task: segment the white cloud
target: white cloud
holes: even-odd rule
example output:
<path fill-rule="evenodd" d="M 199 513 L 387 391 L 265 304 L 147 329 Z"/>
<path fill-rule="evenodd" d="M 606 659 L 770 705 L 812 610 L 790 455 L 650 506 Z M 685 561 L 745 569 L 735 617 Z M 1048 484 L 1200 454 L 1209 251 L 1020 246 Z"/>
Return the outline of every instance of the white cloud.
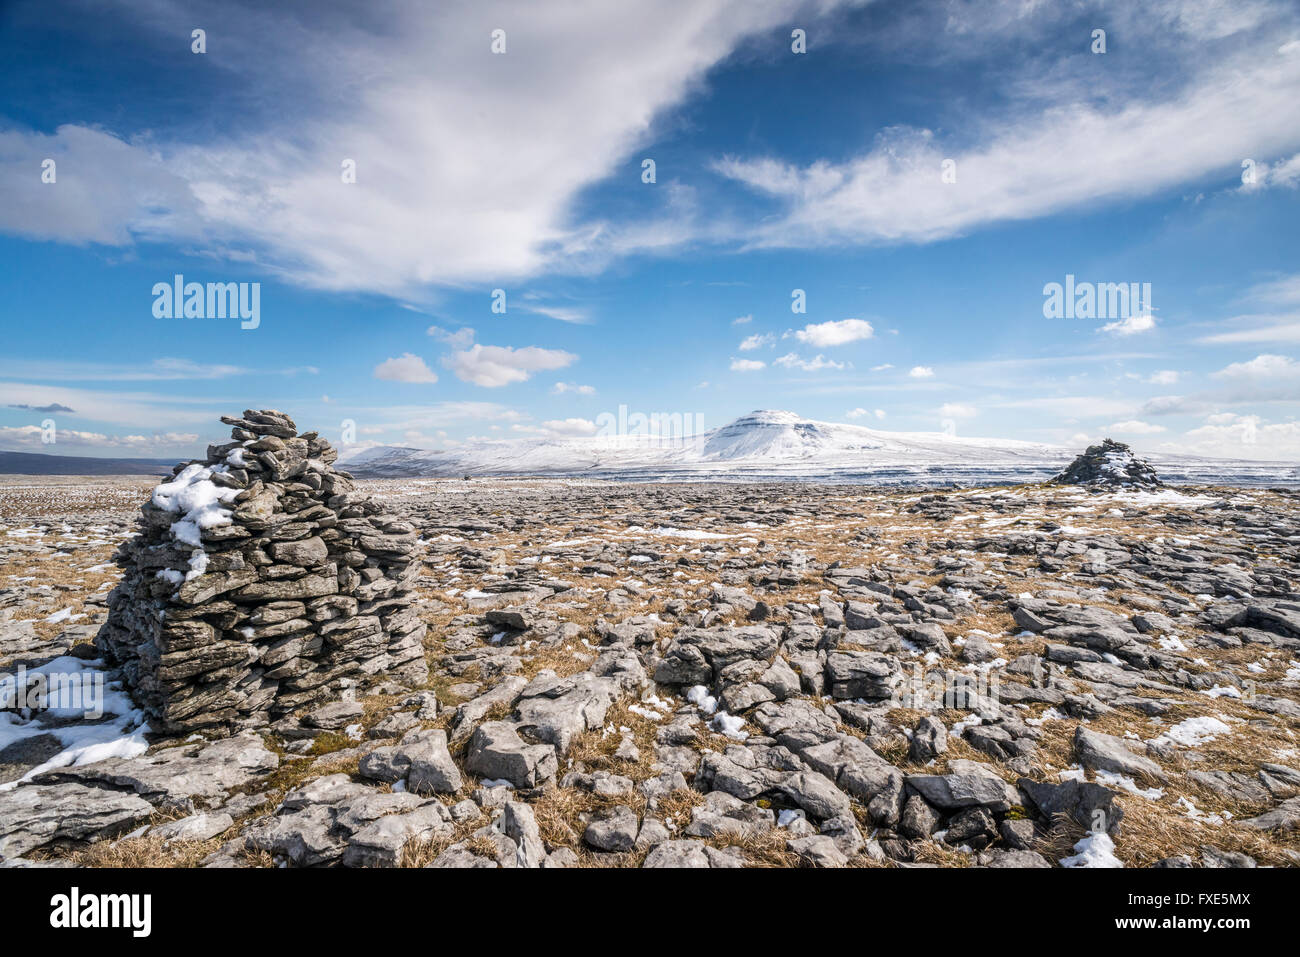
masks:
<path fill-rule="evenodd" d="M 1173 385 L 1177 383 L 1180 373 L 1174 370 L 1161 370 L 1155 372 L 1150 375 L 1147 381 L 1152 384 L 1164 386 Z"/>
<path fill-rule="evenodd" d="M 205 426 L 210 429 L 216 428 L 220 414 L 229 414 L 235 400 L 153 392 L 123 392 L 41 385 L 22 382 L 0 381 L 0 406 L 21 405 L 39 406 L 64 405 L 76 410 L 76 420 L 82 422 L 108 423 L 143 432 L 148 432 Z M 56 422 L 63 424 L 68 413 L 54 415 Z"/>
<path fill-rule="evenodd" d="M 499 403 L 467 400 L 456 400 L 417 405 L 395 406 L 357 407 L 350 410 L 358 423 L 358 432 L 367 435 L 395 434 L 413 430 L 425 433 L 435 432 L 451 423 L 518 422 L 528 418 L 525 414 Z"/>
<path fill-rule="evenodd" d="M 1244 324 L 1246 327 L 1227 332 L 1217 333 L 1201 337 L 1196 340 L 1199 344 L 1216 345 L 1229 344 L 1274 343 L 1300 343 L 1300 314 L 1277 316 L 1265 316 L 1251 315 L 1235 317 L 1227 322 Z"/>
<path fill-rule="evenodd" d="M 1169 444 L 1171 451 L 1191 451 L 1200 454 L 1261 460 L 1286 461 L 1300 461 L 1300 421 L 1269 423 L 1254 415 L 1214 416 L 1216 421 L 1187 432 L 1183 443 L 1176 446 Z"/>
<path fill-rule="evenodd" d="M 1134 335 L 1154 329 L 1156 324 L 1155 317 L 1149 313 L 1133 314 L 1100 327 L 1099 331 L 1123 337 Z"/>
<path fill-rule="evenodd" d="M 870 411 L 864 408 L 858 407 L 847 412 L 846 417 L 850 419 L 857 419 L 873 415 L 878 419 L 885 419 L 886 413 L 881 409 L 877 409 Z"/>
<path fill-rule="evenodd" d="M 1150 84 L 1121 88 L 1118 74 L 1113 91 L 1070 85 L 1056 73 L 1038 77 L 1019 75 L 1017 91 L 1054 85 L 1061 92 L 1049 99 L 1016 101 L 1001 114 L 976 115 L 967 129 L 943 140 L 928 129 L 892 127 L 880 132 L 872 150 L 842 163 L 820 160 L 801 167 L 773 157 L 720 159 L 714 169 L 778 203 L 780 213 L 745 227 L 751 246 L 800 247 L 852 243 L 931 242 L 996 222 L 1036 218 L 1059 211 L 1152 194 L 1239 167 L 1243 157 L 1276 154 L 1300 145 L 1300 127 L 1277 120 L 1293 114 L 1295 90 L 1300 83 L 1300 44 L 1279 49 L 1273 38 L 1238 44 L 1234 54 L 1213 55 L 1203 48 L 1204 40 L 1194 35 L 1182 61 L 1192 75 L 1179 89 L 1154 95 Z M 943 183 L 940 172 L 945 159 L 955 160 L 956 183 Z"/>
<path fill-rule="evenodd" d="M 574 393 L 579 395 L 588 396 L 595 394 L 596 390 L 593 386 L 562 382 L 556 382 L 551 391 L 554 394 Z"/>
<path fill-rule="evenodd" d="M 776 338 L 770 334 L 754 334 L 747 337 L 739 344 L 738 349 L 741 351 L 751 351 L 773 343 Z"/>
<path fill-rule="evenodd" d="M 559 321 L 576 324 L 584 324 L 590 321 L 587 312 L 583 309 L 542 304 L 527 303 L 521 307 L 527 310 Z"/>
<path fill-rule="evenodd" d="M 995 408 L 1030 410 L 1036 413 L 1056 416 L 1066 419 L 1074 419 L 1105 415 L 1133 415 L 1134 403 L 1127 400 L 1095 395 L 1045 396 L 984 403 Z"/>
<path fill-rule="evenodd" d="M 627 10 L 594 0 L 575 0 L 557 10 L 502 2 L 436 6 L 398 0 L 344 16 L 286 5 L 208 7 L 208 34 L 222 37 L 219 65 L 236 89 L 252 80 L 280 91 L 220 139 L 199 138 L 193 124 L 113 132 L 66 124 L 51 134 L 18 130 L 0 134 L 0 230 L 52 241 L 121 245 L 156 240 L 196 243 L 204 255 L 251 263 L 320 288 L 373 290 L 419 301 L 431 288 L 585 267 L 615 253 L 676 248 L 695 240 L 774 246 L 933 241 L 980 227 L 1155 193 L 1238 170 L 1243 156 L 1263 157 L 1266 184 L 1296 183 L 1300 134 L 1290 118 L 1300 74 L 1300 52 L 1286 4 L 1269 4 L 1240 22 L 1215 3 L 1206 17 L 1163 3 L 1159 15 L 1108 11 L 1134 49 L 1154 46 L 1178 59 L 1157 84 L 1128 82 L 1130 71 L 1079 71 L 1086 43 L 1068 60 L 1028 55 L 1014 71 L 1006 54 L 1030 29 L 1059 31 L 1071 15 L 1035 0 L 961 10 L 937 4 L 936 56 L 987 57 L 1006 73 L 997 110 L 977 111 L 942 136 L 923 129 L 887 127 L 868 151 L 842 162 L 816 160 L 802 167 L 777 157 L 723 157 L 715 168 L 776 202 L 751 220 L 694 212 L 689 187 L 663 183 L 663 210 L 640 222 L 573 221 L 575 200 L 652 138 L 656 123 L 695 92 L 711 70 L 752 37 L 786 31 L 796 13 L 809 22 L 841 4 L 795 0 L 668 0 Z M 116 4 L 147 56 L 175 46 L 174 22 L 188 14 L 175 0 Z M 58 188 L 28 189 L 29 172 L 47 155 L 60 160 Z M 508 21 L 509 53 L 490 55 L 486 24 Z M 342 159 L 357 161 L 357 184 L 340 183 Z M 957 182 L 941 182 L 940 163 L 956 161 Z M 578 312 L 544 305 L 536 309 L 573 322 Z M 1193 20 L 1212 25 L 1201 32 L 1185 28 Z M 301 104 L 290 116 L 278 105 Z"/>
<path fill-rule="evenodd" d="M 827 360 L 821 353 L 812 359 L 804 359 L 794 353 L 790 353 L 774 360 L 774 365 L 779 365 L 788 368 L 795 368 L 811 372 L 825 369 L 842 370 L 846 368 L 846 363 Z"/>
<path fill-rule="evenodd" d="M 198 441 L 198 433 L 167 433 L 114 435 L 59 427 L 54 430 L 54 443 L 45 444 L 46 431 L 35 424 L 15 427 L 0 427 L 0 443 L 50 454 L 65 454 L 67 447 L 79 450 L 91 449 L 119 450 L 133 457 L 150 456 L 164 449 L 174 449 L 192 445 Z"/>
<path fill-rule="evenodd" d="M 1298 273 L 1255 285 L 1249 292 L 1249 297 L 1256 300 L 1277 304 L 1288 305 L 1300 304 L 1300 273 Z"/>
<path fill-rule="evenodd" d="M 748 37 L 786 24 L 801 0 L 672 0 L 635 7 L 579 0 L 555 8 L 500 2 L 442 5 L 399 0 L 347 11 L 291 5 L 208 5 L 203 20 L 213 48 L 208 57 L 232 90 L 255 83 L 277 92 L 218 138 L 201 139 L 188 121 L 172 136 L 164 126 L 121 136 L 70 125 L 50 135 L 22 131 L 0 133 L 0 230 L 42 239 L 123 246 L 141 238 L 201 242 L 209 251 L 235 250 L 303 284 L 329 289 L 375 291 L 418 301 L 429 286 L 529 275 L 603 246 L 662 243 L 665 222 L 623 231 L 602 222 L 572 223 L 569 214 L 580 191 L 609 175 L 650 134 L 654 121 L 697 89 L 704 76 Z M 194 19 L 181 3 L 159 0 L 144 5 L 122 2 L 114 8 L 146 61 L 176 48 L 176 24 Z M 59 160 L 57 187 L 28 188 L 44 156 Z M 491 55 L 488 34 L 497 25 L 507 29 L 507 54 Z M 344 158 L 356 161 L 356 184 L 340 181 Z M 810 22 L 833 4 L 805 13 Z"/>
<path fill-rule="evenodd" d="M 940 416 L 948 418 L 972 418 L 978 415 L 978 409 L 970 405 L 959 403 L 945 403 L 940 407 L 939 412 Z"/>
<path fill-rule="evenodd" d="M 51 361 L 7 359 L 0 357 L 0 368 L 5 374 L 50 380 L 106 381 L 129 381 L 212 380 L 248 376 L 295 376 L 301 374 L 316 374 L 320 371 L 314 366 L 301 366 L 276 369 L 247 367 L 221 363 L 205 363 L 183 358 L 161 357 L 148 362 L 134 363 L 104 363 L 70 360 Z"/>
<path fill-rule="evenodd" d="M 747 314 L 736 318 L 731 321 L 731 325 L 744 325 L 752 322 L 753 318 L 752 314 Z"/>
<path fill-rule="evenodd" d="M 794 331 L 793 335 L 801 342 L 820 348 L 836 347 L 856 341 L 873 338 L 874 332 L 871 323 L 860 319 L 850 318 L 848 319 L 806 325 L 803 329 Z"/>
<path fill-rule="evenodd" d="M 1155 396 L 1142 403 L 1139 412 L 1144 415 L 1175 415 L 1180 414 L 1195 415 L 1202 414 L 1206 411 L 1207 405 L 1204 399 L 1179 395 Z"/>
<path fill-rule="evenodd" d="M 373 373 L 375 378 L 383 380 L 411 383 L 434 383 L 438 381 L 437 376 L 427 365 L 422 358 L 411 353 L 405 353 L 401 356 L 387 359 L 376 366 Z"/>
<path fill-rule="evenodd" d="M 454 353 L 442 360 L 461 380 L 485 387 L 499 387 L 527 380 L 535 372 L 553 370 L 566 367 L 578 359 L 577 355 L 564 351 L 531 346 L 521 348 L 475 345 L 469 349 Z"/>
<path fill-rule="evenodd" d="M 190 360 L 174 358 L 161 358 L 153 361 L 152 368 L 156 371 L 158 378 L 194 378 L 209 379 L 224 378 L 236 375 L 246 374 L 248 370 L 237 366 L 222 364 L 199 363 Z"/>
<path fill-rule="evenodd" d="M 919 379 L 926 378 L 930 378 L 934 376 L 934 371 L 931 367 L 919 366 L 914 366 L 908 373 L 910 377 Z"/>
<path fill-rule="evenodd" d="M 468 327 L 462 327 L 454 332 L 435 325 L 426 330 L 428 335 L 456 349 L 464 349 L 470 347 L 475 339 L 475 329 Z"/>
<path fill-rule="evenodd" d="M 78 244 L 93 243 L 111 246 L 127 246 L 136 239 L 166 234 L 173 210 L 184 210 L 187 220 L 196 205 L 190 184 L 153 152 L 98 129 L 64 124 L 50 134 L 14 130 L 0 131 L 0 232 L 12 232 L 29 238 Z M 28 188 L 32 170 L 40 170 L 44 157 L 56 161 L 57 182 L 40 189 Z"/>
<path fill-rule="evenodd" d="M 893 368 L 892 364 L 886 363 L 871 367 L 870 371 L 875 372 L 886 371 Z"/>
<path fill-rule="evenodd" d="M 1215 378 L 1256 380 L 1285 378 L 1300 381 L 1300 363 L 1286 356 L 1271 354 L 1262 354 L 1251 360 L 1231 364 L 1213 374 Z"/>
<path fill-rule="evenodd" d="M 1164 426 L 1147 423 L 1140 420 L 1128 420 L 1111 424 L 1106 430 L 1114 433 L 1142 435 L 1159 433 L 1167 430 Z"/>
<path fill-rule="evenodd" d="M 1196 340 L 1199 344 L 1235 344 L 1277 342 L 1300 343 L 1300 312 L 1291 311 L 1278 313 L 1248 313 L 1225 320 L 1226 331 L 1206 335 Z M 1248 291 L 1244 298 L 1251 301 L 1286 307 L 1300 306 L 1300 272 L 1257 284 Z"/>
<path fill-rule="evenodd" d="M 589 436 L 597 434 L 597 427 L 595 422 L 580 418 L 567 418 L 562 420 L 548 420 L 543 422 L 543 426 L 552 434 L 558 436 Z"/>
<path fill-rule="evenodd" d="M 1245 192 L 1252 192 L 1276 187 L 1295 188 L 1300 185 L 1300 153 L 1287 158 L 1282 159 L 1272 164 L 1260 161 L 1255 163 L 1255 178 L 1253 183 L 1243 183 L 1239 188 Z"/>
<path fill-rule="evenodd" d="M 731 372 L 748 372 L 757 371 L 765 368 L 765 363 L 758 360 L 741 359 L 732 357 L 730 365 Z"/>

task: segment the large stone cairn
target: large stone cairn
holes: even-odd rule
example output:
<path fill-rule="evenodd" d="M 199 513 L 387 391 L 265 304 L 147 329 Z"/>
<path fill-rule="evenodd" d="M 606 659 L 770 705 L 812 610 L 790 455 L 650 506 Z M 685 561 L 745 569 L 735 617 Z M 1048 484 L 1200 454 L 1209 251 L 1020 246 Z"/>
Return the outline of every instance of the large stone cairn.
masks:
<path fill-rule="evenodd" d="M 1096 488 L 1153 488 L 1162 487 L 1164 483 L 1159 479 L 1154 468 L 1145 460 L 1137 456 L 1128 445 L 1105 438 L 1102 443 L 1088 447 L 1061 473 L 1050 481 L 1054 484 L 1080 485 Z"/>
<path fill-rule="evenodd" d="M 209 447 L 206 460 L 177 465 L 172 480 L 156 487 L 143 507 L 139 534 L 117 550 L 124 577 L 110 597 L 110 614 L 96 640 L 99 648 L 123 670 L 127 687 L 149 715 L 153 732 L 175 734 L 201 729 L 225 733 L 270 723 L 291 712 L 381 677 L 417 684 L 428 679 L 422 644 L 426 629 L 408 598 L 422 563 L 415 555 L 417 531 L 356 490 L 349 474 L 332 468 L 339 453 L 313 431 L 298 435 L 294 421 L 280 411 L 264 410 L 221 419 L 233 427 L 231 443 Z"/>

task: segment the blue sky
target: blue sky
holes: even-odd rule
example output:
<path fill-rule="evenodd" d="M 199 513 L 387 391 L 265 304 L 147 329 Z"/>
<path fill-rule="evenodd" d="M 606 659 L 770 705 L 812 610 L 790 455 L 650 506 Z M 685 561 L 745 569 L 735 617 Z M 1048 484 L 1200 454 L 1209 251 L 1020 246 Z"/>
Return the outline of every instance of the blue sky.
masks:
<path fill-rule="evenodd" d="M 601 412 L 690 413 L 711 428 L 757 407 L 892 430 L 945 431 L 1077 445 L 1109 434 L 1144 450 L 1300 460 L 1300 10 L 1285 0 L 1150 2 L 668 2 L 652 4 L 330 3 L 17 2 L 0 9 L 0 162 L 0 448 L 75 454 L 189 457 L 225 433 L 217 415 L 274 406 L 337 440 L 344 420 L 356 422 L 357 443 L 439 447 L 476 438 L 590 435 Z M 260 283 L 260 324 L 249 330 L 233 319 L 155 318 L 153 287 L 180 273 L 189 281 Z M 1044 287 L 1069 275 L 1088 283 L 1150 283 L 1151 312 L 1083 319 L 1044 318 Z M 43 445 L 39 425 L 53 417 L 59 441 Z M 506 53 L 491 53 L 492 30 L 505 30 Z M 206 53 L 192 53 L 192 30 L 205 30 Z M 807 53 L 791 51 L 794 29 L 806 31 Z M 805 291 L 806 313 L 791 312 L 792 290 Z M 492 312 L 494 289 L 505 290 L 506 313 Z M 355 160 L 356 183 L 342 182 L 345 159 Z M 644 159 L 654 159 L 656 182 L 642 182 Z M 55 182 L 42 182 L 44 160 L 55 160 Z"/>

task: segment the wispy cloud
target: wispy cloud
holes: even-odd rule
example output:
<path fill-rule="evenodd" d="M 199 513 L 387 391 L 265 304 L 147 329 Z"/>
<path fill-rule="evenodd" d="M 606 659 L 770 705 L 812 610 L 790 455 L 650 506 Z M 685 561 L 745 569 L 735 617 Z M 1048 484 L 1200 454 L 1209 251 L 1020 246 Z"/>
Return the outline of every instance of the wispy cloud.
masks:
<path fill-rule="evenodd" d="M 1156 327 L 1155 317 L 1149 313 L 1135 313 L 1100 327 L 1099 331 L 1122 337 L 1130 336 L 1150 331 Z"/>
<path fill-rule="evenodd" d="M 260 267 L 306 285 L 335 290 L 370 290 L 417 302 L 427 287 L 532 275 L 606 244 L 624 249 L 680 244 L 675 218 L 617 230 L 600 221 L 573 224 L 568 217 L 578 192 L 606 176 L 649 132 L 653 121 L 692 92 L 704 75 L 748 36 L 783 24 L 802 7 L 811 22 L 834 3 L 810 11 L 801 0 L 673 0 L 632 8 L 585 0 L 554 8 L 497 2 L 432 6 L 399 0 L 342 14 L 321 6 L 246 5 L 208 6 L 203 20 L 210 36 L 221 38 L 220 69 L 276 88 L 259 115 L 244 117 L 237 133 L 205 141 L 155 128 L 122 135 L 68 124 L 49 134 L 11 130 L 0 135 L 0 230 L 40 239 L 125 246 L 139 239 L 165 239 L 255 251 Z M 194 15 L 180 2 L 160 0 L 146 5 L 120 3 L 115 12 L 138 23 L 141 41 L 175 46 L 175 23 L 189 23 Z M 23 185 L 44 156 L 59 160 L 59 188 L 35 191 Z M 499 24 L 507 28 L 507 54 L 491 54 L 489 32 Z M 356 183 L 342 182 L 343 160 L 355 161 Z M 540 307 L 556 318 L 575 321 L 570 311 Z M 608 82 L 616 49 L 618 83 Z"/>
<path fill-rule="evenodd" d="M 787 337 L 792 335 L 800 342 L 820 348 L 834 347 L 872 338 L 874 331 L 872 324 L 865 320 L 854 318 L 828 321 L 816 324 L 809 324 L 800 329 L 787 332 Z"/>
<path fill-rule="evenodd" d="M 773 364 L 788 368 L 796 368 L 808 372 L 813 372 L 825 370 L 843 370 L 848 367 L 846 363 L 827 359 L 820 354 L 811 359 L 805 359 L 794 353 L 790 353 L 774 360 Z"/>
<path fill-rule="evenodd" d="M 563 368 L 578 360 L 578 356 L 565 351 L 531 346 L 521 348 L 475 345 L 468 349 L 443 358 L 443 363 L 461 379 L 479 386 L 492 388 L 525 381 L 538 371 L 549 371 Z"/>
<path fill-rule="evenodd" d="M 46 431 L 37 425 L 14 427 L 0 427 L 0 443 L 25 449 L 47 453 L 58 453 L 69 447 L 76 449 L 114 449 L 127 451 L 132 456 L 146 455 L 191 445 L 199 439 L 197 433 L 168 433 L 114 435 L 73 429 L 57 429 L 54 434 L 54 442 L 50 443 Z"/>
<path fill-rule="evenodd" d="M 97 382 L 124 381 L 217 380 L 245 376 L 249 377 L 315 375 L 320 371 L 314 366 L 299 366 L 279 368 L 254 368 L 229 364 L 201 362 L 184 358 L 162 357 L 146 363 L 101 363 L 72 360 L 0 360 L 0 375 L 37 379 L 47 381 L 74 381 Z"/>
<path fill-rule="evenodd" d="M 962 234 L 991 223 L 1034 218 L 1083 205 L 1149 195 L 1239 168 L 1242 157 L 1290 153 L 1300 142 L 1299 120 L 1294 90 L 1300 85 L 1300 43 L 1279 47 L 1275 38 L 1265 37 L 1233 57 L 1188 56 L 1184 64 L 1195 72 L 1178 93 L 1152 96 L 1149 90 L 1119 91 L 1103 106 L 1082 98 L 1043 109 L 1040 103 L 1018 115 L 981 117 L 974 135 L 947 143 L 929 129 L 894 127 L 880 133 L 872 150 L 844 162 L 819 161 L 801 166 L 776 157 L 725 157 L 715 162 L 714 171 L 775 202 L 781 213 L 747 228 L 750 246 L 811 247 L 837 244 L 927 242 Z M 953 160 L 956 182 L 943 182 L 944 160 Z"/>
<path fill-rule="evenodd" d="M 374 377 L 381 380 L 397 382 L 430 384 L 438 382 L 437 375 L 428 367 L 423 358 L 410 353 L 405 353 L 401 356 L 386 359 L 374 368 Z"/>
<path fill-rule="evenodd" d="M 75 409 L 56 403 L 51 403 L 41 406 L 35 406 L 24 403 L 10 403 L 8 408 L 47 414 L 52 413 L 75 413 Z"/>

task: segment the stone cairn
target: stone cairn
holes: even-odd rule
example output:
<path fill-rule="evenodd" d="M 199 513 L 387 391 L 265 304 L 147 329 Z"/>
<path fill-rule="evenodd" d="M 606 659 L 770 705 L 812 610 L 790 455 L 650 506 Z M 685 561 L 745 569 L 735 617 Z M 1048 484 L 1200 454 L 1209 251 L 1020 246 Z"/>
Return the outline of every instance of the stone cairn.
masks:
<path fill-rule="evenodd" d="M 1128 445 L 1105 438 L 1101 444 L 1090 446 L 1082 453 L 1061 473 L 1051 480 L 1052 484 L 1082 485 L 1097 488 L 1161 488 L 1164 483 L 1159 479 L 1155 470 L 1148 462 L 1136 455 Z"/>
<path fill-rule="evenodd" d="M 177 465 L 171 481 L 158 485 L 142 508 L 139 533 L 116 552 L 124 577 L 109 598 L 109 615 L 96 640 L 97 647 L 124 672 L 125 683 L 157 733 L 178 734 L 200 729 L 222 733 L 266 725 L 295 710 L 334 697 L 364 681 L 388 678 L 420 684 L 429 676 L 422 646 L 426 629 L 408 598 L 422 564 L 415 554 L 417 531 L 356 490 L 350 475 L 332 467 L 339 453 L 315 432 L 298 433 L 295 423 L 281 411 L 249 411 L 241 418 L 221 417 L 232 429 L 232 442 L 208 447 L 207 460 Z"/>

